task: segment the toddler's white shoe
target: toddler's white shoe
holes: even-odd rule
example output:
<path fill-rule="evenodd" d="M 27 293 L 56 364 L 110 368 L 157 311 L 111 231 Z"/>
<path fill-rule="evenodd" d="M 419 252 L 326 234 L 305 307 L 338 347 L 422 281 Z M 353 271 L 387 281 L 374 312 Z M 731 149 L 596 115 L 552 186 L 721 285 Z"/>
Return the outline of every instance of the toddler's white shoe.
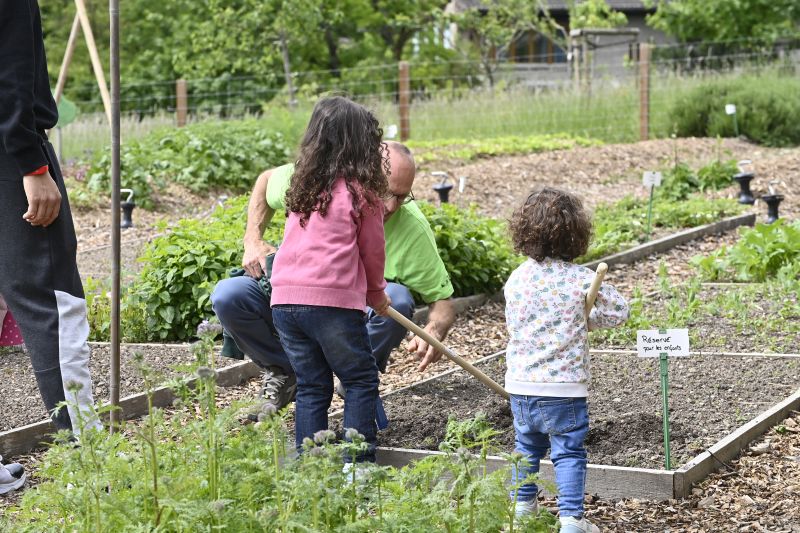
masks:
<path fill-rule="evenodd" d="M 568 516 L 560 518 L 560 533 L 600 533 L 600 529 L 595 525 L 584 518 L 579 519 Z"/>
<path fill-rule="evenodd" d="M 528 501 L 517 501 L 515 505 L 515 514 L 517 518 L 530 515 L 535 515 L 538 511 L 538 503 L 535 498 Z"/>

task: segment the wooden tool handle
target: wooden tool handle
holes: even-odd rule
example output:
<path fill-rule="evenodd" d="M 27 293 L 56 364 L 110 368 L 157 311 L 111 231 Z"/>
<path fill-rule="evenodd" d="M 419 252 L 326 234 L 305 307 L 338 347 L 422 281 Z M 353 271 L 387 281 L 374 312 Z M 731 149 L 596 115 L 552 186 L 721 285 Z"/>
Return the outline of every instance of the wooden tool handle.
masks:
<path fill-rule="evenodd" d="M 600 263 L 597 267 L 595 276 L 586 297 L 585 308 L 585 314 L 587 322 L 591 311 L 594 306 L 600 287 L 608 269 L 608 265 L 605 263 Z"/>
<path fill-rule="evenodd" d="M 418 336 L 423 339 L 436 349 L 441 352 L 470 374 L 489 387 L 498 394 L 507 400 L 509 399 L 509 394 L 497 383 L 470 363 L 459 356 L 455 354 L 434 337 L 390 306 L 388 309 L 388 315 L 404 327 Z"/>

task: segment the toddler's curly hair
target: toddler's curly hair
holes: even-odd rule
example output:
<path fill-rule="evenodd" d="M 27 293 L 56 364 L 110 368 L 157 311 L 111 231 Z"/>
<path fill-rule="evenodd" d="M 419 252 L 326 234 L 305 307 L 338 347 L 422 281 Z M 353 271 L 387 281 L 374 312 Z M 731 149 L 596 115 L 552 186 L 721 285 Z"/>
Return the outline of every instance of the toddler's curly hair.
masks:
<path fill-rule="evenodd" d="M 580 200 L 573 194 L 551 187 L 545 187 L 531 193 L 523 206 L 514 212 L 510 221 L 510 230 L 515 250 L 541 262 L 546 257 L 571 261 L 587 252 L 592 229 L 591 221 Z"/>

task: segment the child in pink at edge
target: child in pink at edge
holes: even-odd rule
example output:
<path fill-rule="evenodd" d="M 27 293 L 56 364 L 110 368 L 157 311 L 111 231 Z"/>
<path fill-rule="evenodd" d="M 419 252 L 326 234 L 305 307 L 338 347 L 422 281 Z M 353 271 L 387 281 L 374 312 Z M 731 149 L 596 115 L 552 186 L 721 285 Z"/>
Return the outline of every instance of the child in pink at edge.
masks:
<path fill-rule="evenodd" d="M 323 431 L 328 429 L 328 411 L 334 390 L 333 375 L 337 376 L 346 390 L 344 414 L 345 439 L 363 438 L 364 443 L 354 462 L 374 462 L 377 428 L 375 423 L 379 376 L 367 332 L 365 310 L 368 305 L 383 316 L 391 302 L 384 290 L 385 243 L 383 229 L 383 197 L 387 195 L 389 169 L 388 150 L 382 139 L 383 133 L 376 118 L 362 106 L 342 97 L 327 97 L 316 104 L 301 143 L 299 156 L 286 196 L 287 218 L 283 242 L 275 257 L 271 279 L 273 319 L 282 344 L 297 377 L 295 438 L 298 451 L 302 453 L 304 439 L 327 440 Z"/>
<path fill-rule="evenodd" d="M 529 258 L 511 274 L 505 286 L 506 319 L 509 336 L 506 358 L 505 388 L 509 392 L 515 431 L 515 450 L 523 455 L 528 464 L 513 472 L 515 482 L 522 482 L 531 474 L 538 473 L 540 462 L 550 448 L 558 492 L 560 533 L 587 533 L 600 530 L 583 516 L 583 508 L 587 458 L 584 442 L 589 426 L 587 398 L 590 375 L 587 339 L 589 330 L 620 325 L 628 319 L 628 304 L 611 284 L 602 284 L 588 319 L 585 315 L 585 300 L 595 272 L 572 261 L 586 253 L 591 233 L 591 222 L 579 199 L 571 194 L 547 187 L 530 195 L 524 205 L 514 213 L 510 226 L 514 248 Z M 536 514 L 538 486 L 530 482 L 522 485 L 516 493 L 516 515 Z"/>
<path fill-rule="evenodd" d="M 0 346 L 18 346 L 24 344 L 24 340 L 17 324 L 7 307 L 7 306 L 1 294 L 0 297 Z"/>

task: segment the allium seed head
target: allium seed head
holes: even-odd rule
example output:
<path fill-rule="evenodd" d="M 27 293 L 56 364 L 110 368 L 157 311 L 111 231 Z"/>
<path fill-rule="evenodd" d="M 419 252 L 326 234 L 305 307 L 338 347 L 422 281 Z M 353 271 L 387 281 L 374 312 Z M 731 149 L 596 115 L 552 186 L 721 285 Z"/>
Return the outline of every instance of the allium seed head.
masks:
<path fill-rule="evenodd" d="M 330 430 L 321 430 L 313 434 L 313 439 L 315 443 L 319 445 L 323 445 L 334 440 L 336 436 L 334 432 Z"/>
<path fill-rule="evenodd" d="M 216 380 L 217 376 L 217 372 L 215 370 L 205 366 L 202 366 L 197 369 L 197 374 L 199 378 L 204 379 L 211 379 Z"/>

